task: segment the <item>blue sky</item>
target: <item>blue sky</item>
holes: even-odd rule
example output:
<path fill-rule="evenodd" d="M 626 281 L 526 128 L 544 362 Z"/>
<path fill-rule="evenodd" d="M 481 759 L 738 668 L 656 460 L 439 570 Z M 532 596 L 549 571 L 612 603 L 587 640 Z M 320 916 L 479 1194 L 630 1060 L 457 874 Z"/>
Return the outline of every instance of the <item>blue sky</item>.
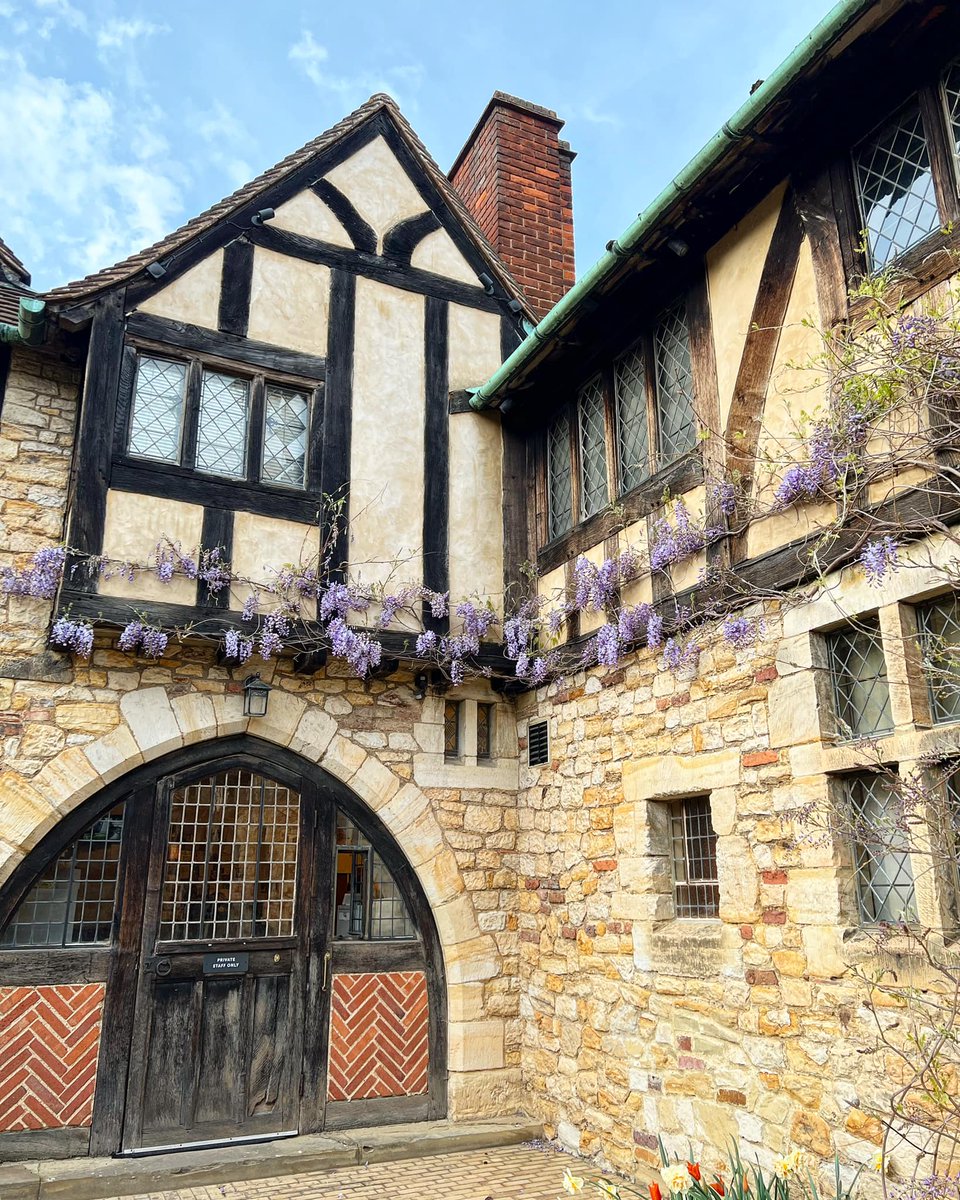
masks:
<path fill-rule="evenodd" d="M 830 8 L 830 0 L 552 0 L 485 0 L 470 4 L 436 0 L 358 0 L 307 4 L 284 0 L 168 0 L 164 4 L 109 0 L 0 0 L 0 195 L 0 234 L 32 269 L 34 286 L 44 289 L 98 269 L 154 241 L 340 119 L 375 91 L 390 91 L 442 167 L 447 168 L 492 92 L 497 88 L 554 108 L 567 122 L 564 134 L 579 154 L 573 169 L 578 272 L 582 272 L 742 102 L 754 81 L 767 75 Z"/>

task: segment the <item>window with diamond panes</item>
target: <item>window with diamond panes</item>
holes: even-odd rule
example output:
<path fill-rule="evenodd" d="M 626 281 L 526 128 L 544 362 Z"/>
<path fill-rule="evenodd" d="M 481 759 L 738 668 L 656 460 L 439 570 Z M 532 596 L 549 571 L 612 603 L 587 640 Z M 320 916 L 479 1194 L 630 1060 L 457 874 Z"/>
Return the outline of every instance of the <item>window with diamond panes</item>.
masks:
<path fill-rule="evenodd" d="M 660 465 L 665 465 L 692 449 L 696 442 L 696 422 L 693 407 L 693 381 L 687 324 L 684 305 L 678 304 L 665 314 L 655 331 L 654 340 L 656 375 L 656 409 Z"/>
<path fill-rule="evenodd" d="M 462 705 L 460 701 L 446 701 L 444 705 L 444 758 L 449 761 L 459 759 L 461 755 L 461 713 Z"/>
<path fill-rule="evenodd" d="M 719 888 L 717 866 L 717 836 L 712 824 L 709 799 L 697 798 L 679 801 L 671 805 L 671 841 L 674 884 L 675 914 L 678 918 L 713 918 L 719 914 Z"/>
<path fill-rule="evenodd" d="M 263 480 L 302 488 L 305 483 L 307 437 L 309 421 L 309 400 L 305 394 L 288 388 L 271 385 L 266 388 L 265 403 L 263 453 L 261 476 Z"/>
<path fill-rule="evenodd" d="M 568 532 L 572 524 L 572 477 L 570 447 L 570 425 L 566 416 L 561 416 L 553 421 L 548 430 L 547 439 L 547 489 L 548 511 L 548 541 Z"/>
<path fill-rule="evenodd" d="M 181 450 L 186 374 L 185 363 L 141 355 L 138 363 L 128 442 L 129 452 L 134 455 L 167 462 L 179 463 Z"/>
<path fill-rule="evenodd" d="M 490 703 L 477 703 L 477 746 L 476 751 L 478 760 L 489 760 L 493 757 L 492 748 L 494 713 L 494 705 Z"/>
<path fill-rule="evenodd" d="M 842 782 L 854 828 L 854 863 L 860 919 L 866 924 L 911 922 L 917 919 L 914 879 L 909 852 L 909 834 L 903 807 L 887 773 L 864 772 L 845 777 Z"/>
<path fill-rule="evenodd" d="M 827 635 L 826 641 L 832 681 L 838 736 L 845 739 L 868 736 L 888 732 L 893 728 L 886 668 L 878 620 L 863 617 L 854 625 L 846 626 Z"/>
<path fill-rule="evenodd" d="M 960 61 L 951 65 L 947 70 L 944 76 L 943 85 L 946 103 L 950 121 L 950 131 L 952 144 L 956 154 L 960 154 Z"/>
<path fill-rule="evenodd" d="M 910 103 L 858 148 L 855 155 L 855 172 L 872 269 L 879 269 L 941 226 L 930 162 L 930 156 L 919 101 Z"/>
<path fill-rule="evenodd" d="M 646 374 L 645 362 L 640 347 L 636 346 L 615 361 L 613 375 L 616 418 L 617 448 L 620 492 L 624 493 L 639 485 L 650 474 Z"/>
<path fill-rule="evenodd" d="M 249 385 L 247 381 L 215 372 L 203 371 L 196 449 L 196 466 L 200 471 L 237 478 L 246 476 L 246 458 L 249 398 Z"/>
<path fill-rule="evenodd" d="M 931 719 L 937 723 L 960 720 L 960 600 L 955 593 L 918 606 L 916 611 L 923 666 L 927 682 Z"/>
<path fill-rule="evenodd" d="M 578 397 L 577 412 L 580 452 L 580 499 L 581 519 L 587 519 L 599 512 L 610 502 L 607 477 L 605 407 L 602 380 L 599 374 L 582 388 Z"/>
<path fill-rule="evenodd" d="M 0 948 L 53 947 L 105 944 L 110 941 L 118 892 L 120 850 L 124 807 L 122 802 L 96 821 L 55 859 L 29 890 L 0 937 Z"/>
<path fill-rule="evenodd" d="M 339 939 L 386 940 L 412 939 L 416 937 L 416 931 L 396 882 L 378 854 L 360 830 L 339 810 L 336 819 L 336 876 L 334 904 L 334 920 L 335 936 Z"/>

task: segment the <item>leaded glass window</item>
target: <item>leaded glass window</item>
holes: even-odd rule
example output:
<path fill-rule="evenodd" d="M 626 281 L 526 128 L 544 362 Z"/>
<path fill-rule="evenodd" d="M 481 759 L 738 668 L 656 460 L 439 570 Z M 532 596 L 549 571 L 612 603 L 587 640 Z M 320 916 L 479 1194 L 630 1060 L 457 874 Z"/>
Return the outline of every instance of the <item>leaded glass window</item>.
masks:
<path fill-rule="evenodd" d="M 931 716 L 935 723 L 960 720 L 960 599 L 955 593 L 917 607 L 917 619 L 923 665 L 927 681 Z"/>
<path fill-rule="evenodd" d="M 952 138 L 955 151 L 960 155 L 960 62 L 955 62 L 947 70 L 944 77 L 944 90 L 950 122 Z"/>
<path fill-rule="evenodd" d="M 302 488 L 305 482 L 306 453 L 309 416 L 309 401 L 305 394 L 288 388 L 271 385 L 266 388 L 263 457 L 261 479 Z"/>
<path fill-rule="evenodd" d="M 457 760 L 461 755 L 461 701 L 449 700 L 444 703 L 444 757 L 448 760 Z"/>
<path fill-rule="evenodd" d="M 340 939 L 391 940 L 416 938 L 416 931 L 396 882 L 380 856 L 355 824 L 338 810 L 336 821 L 336 889 L 334 901 L 335 936 Z"/>
<path fill-rule="evenodd" d="M 675 913 L 678 918 L 713 918 L 719 914 L 719 888 L 717 864 L 717 836 L 712 824 L 709 798 L 696 798 L 679 801 L 671 806 L 671 840 L 674 883 Z"/>
<path fill-rule="evenodd" d="M 861 921 L 868 924 L 911 922 L 917 919 L 914 879 L 909 852 L 908 832 L 900 803 L 890 777 L 884 773 L 863 772 L 845 777 L 843 782 L 854 827 L 854 855 L 858 902 Z"/>
<path fill-rule="evenodd" d="M 833 685 L 838 735 L 842 738 L 865 737 L 887 732 L 893 728 L 886 668 L 879 626 L 876 618 L 862 618 L 857 623 L 827 634 L 827 649 Z"/>
<path fill-rule="evenodd" d="M 121 802 L 96 821 L 55 859 L 28 891 L 0 938 L 0 946 L 16 948 L 106 944 L 110 941 L 118 893 L 119 865 L 124 807 Z"/>
<path fill-rule="evenodd" d="M 570 530 L 572 519 L 572 479 L 570 449 L 570 425 L 565 415 L 555 419 L 549 428 L 547 438 L 548 539 L 552 540 Z"/>
<path fill-rule="evenodd" d="M 582 388 L 579 394 L 577 407 L 580 450 L 581 518 L 585 520 L 603 509 L 609 502 L 606 456 L 605 408 L 602 381 L 599 374 Z"/>
<path fill-rule="evenodd" d="M 206 370 L 203 374 L 197 435 L 196 466 L 199 470 L 231 477 L 244 477 L 246 473 L 246 459 L 249 385 L 248 381 Z"/>
<path fill-rule="evenodd" d="M 130 454 L 158 460 L 176 463 L 180 461 L 186 375 L 185 363 L 141 355 L 138 362 L 137 376 L 130 423 L 128 446 Z"/>
<path fill-rule="evenodd" d="M 660 465 L 665 465 L 692 449 L 696 442 L 696 422 L 693 407 L 694 392 L 688 333 L 684 304 L 680 303 L 671 308 L 663 317 L 655 332 L 654 339 L 659 458 Z"/>
<path fill-rule="evenodd" d="M 476 751 L 478 760 L 488 760 L 492 758 L 492 744 L 494 713 L 494 705 L 490 703 L 477 703 L 477 746 Z"/>
<path fill-rule="evenodd" d="M 300 795 L 273 780 L 242 769 L 232 769 L 176 790 L 172 795 L 167 850 L 161 896 L 159 939 L 163 941 L 210 941 L 291 936 L 294 931 L 294 909 L 299 837 Z"/>
<path fill-rule="evenodd" d="M 650 474 L 646 376 L 644 358 L 638 345 L 614 361 L 614 387 L 617 433 L 617 445 L 620 492 L 624 493 L 639 485 Z"/>
<path fill-rule="evenodd" d="M 938 228 L 941 223 L 930 165 L 930 158 L 919 101 L 914 99 L 879 130 L 861 144 L 854 154 L 855 171 L 872 270 L 878 270 Z"/>

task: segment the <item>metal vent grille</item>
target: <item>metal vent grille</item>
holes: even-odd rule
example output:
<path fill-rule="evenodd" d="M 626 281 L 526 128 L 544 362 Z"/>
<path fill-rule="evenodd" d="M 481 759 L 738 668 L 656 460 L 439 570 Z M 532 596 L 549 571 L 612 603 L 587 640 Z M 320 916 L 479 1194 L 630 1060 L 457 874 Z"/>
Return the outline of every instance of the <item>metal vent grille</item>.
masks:
<path fill-rule="evenodd" d="M 846 627 L 827 635 L 827 647 L 834 692 L 835 709 L 838 725 L 837 734 L 842 738 L 864 737 L 890 731 L 893 726 L 883 648 L 877 619 L 860 618 L 857 627 Z"/>
<path fill-rule="evenodd" d="M 856 176 L 873 269 L 879 269 L 938 228 L 940 221 L 920 107 L 916 100 L 907 105 L 876 134 L 860 146 L 855 155 Z"/>
<path fill-rule="evenodd" d="M 659 458 L 662 466 L 691 450 L 696 443 L 696 425 L 693 407 L 693 382 L 685 308 L 681 302 L 664 314 L 655 334 L 655 349 Z"/>
<path fill-rule="evenodd" d="M 911 922 L 917 919 L 914 879 L 902 812 L 888 776 L 877 773 L 863 773 L 845 777 L 844 783 L 855 826 L 855 866 L 860 919 L 867 924 Z"/>
<path fill-rule="evenodd" d="M 528 766 L 544 766 L 549 763 L 549 744 L 548 721 L 538 721 L 529 723 L 528 732 Z"/>
<path fill-rule="evenodd" d="M 104 944 L 110 941 L 117 894 L 124 805 L 120 803 L 100 818 L 58 856 L 27 893 L 0 939 L 3 947 L 58 946 Z"/>

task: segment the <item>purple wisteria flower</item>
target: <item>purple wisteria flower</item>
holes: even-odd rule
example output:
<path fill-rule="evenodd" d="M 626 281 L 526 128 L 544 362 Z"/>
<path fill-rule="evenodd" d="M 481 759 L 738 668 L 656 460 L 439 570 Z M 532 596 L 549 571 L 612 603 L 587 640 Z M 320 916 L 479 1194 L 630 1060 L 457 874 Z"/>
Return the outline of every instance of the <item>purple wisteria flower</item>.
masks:
<path fill-rule="evenodd" d="M 674 505 L 674 525 L 665 517 L 658 518 L 653 527 L 653 541 L 649 557 L 651 570 L 663 570 L 669 565 L 679 562 L 702 549 L 719 531 L 708 529 L 694 521 L 682 500 L 678 499 Z"/>
<path fill-rule="evenodd" d="M 713 486 L 713 495 L 722 514 L 728 517 L 735 513 L 737 504 L 737 494 L 734 485 L 729 481 L 721 481 Z"/>
<path fill-rule="evenodd" d="M 436 592 L 423 587 L 420 591 L 420 598 L 427 603 L 434 619 L 441 619 L 447 616 L 449 611 L 449 592 Z"/>
<path fill-rule="evenodd" d="M 427 630 L 419 635 L 416 642 L 416 653 L 419 658 L 429 658 L 435 655 L 438 651 L 439 645 L 439 641 L 437 633 L 431 630 Z"/>
<path fill-rule="evenodd" d="M 336 657 L 344 659 L 351 667 L 357 676 L 362 678 L 381 663 L 382 655 L 382 645 L 364 632 L 359 633 L 351 629 L 341 617 L 335 617 L 328 625 L 326 631 L 330 641 L 331 649 Z"/>
<path fill-rule="evenodd" d="M 141 621 L 135 620 L 128 623 L 119 636 L 119 648 L 124 651 L 128 651 L 135 650 L 140 644 L 144 627 Z"/>
<path fill-rule="evenodd" d="M 900 317 L 897 324 L 891 332 L 891 346 L 894 352 L 898 353 L 908 349 L 915 349 L 919 341 L 935 331 L 938 325 L 934 318 L 926 315 L 912 315 L 908 314 Z"/>
<path fill-rule="evenodd" d="M 241 619 L 244 621 L 252 621 L 259 609 L 260 601 L 259 593 L 252 591 L 247 596 L 244 601 L 241 612 Z"/>
<path fill-rule="evenodd" d="M 596 655 L 598 663 L 609 668 L 616 667 L 620 659 L 620 639 L 618 627 L 612 624 L 607 624 L 599 629 L 596 639 Z"/>
<path fill-rule="evenodd" d="M 68 616 L 61 616 L 54 622 L 50 637 L 53 644 L 71 650 L 82 658 L 86 659 L 90 657 L 93 648 L 94 634 L 93 627 L 87 622 L 71 620 Z"/>
<path fill-rule="evenodd" d="M 121 650 L 128 651 L 141 650 L 145 656 L 153 658 L 161 658 L 168 645 L 168 634 L 158 627 L 146 625 L 138 619 L 128 623 L 120 634 L 118 643 Z"/>
<path fill-rule="evenodd" d="M 899 566 L 898 556 L 899 550 L 898 544 L 892 536 L 886 535 L 872 540 L 865 544 L 858 560 L 871 586 L 879 586 L 883 583 L 888 573 L 895 573 Z"/>
<path fill-rule="evenodd" d="M 9 567 L 0 568 L 0 587 L 6 594 L 27 596 L 38 599 L 51 599 L 55 597 L 61 583 L 66 556 L 64 547 L 49 547 L 34 552 L 28 567 L 18 572 Z"/>
<path fill-rule="evenodd" d="M 210 594 L 217 594 L 230 584 L 232 576 L 229 566 L 221 561 L 219 548 L 214 548 L 208 551 L 202 551 L 200 557 L 199 578 L 206 584 Z"/>
<path fill-rule="evenodd" d="M 659 614 L 654 612 L 650 616 L 647 623 L 647 647 L 651 649 L 657 649 L 663 644 L 663 617 Z"/>
<path fill-rule="evenodd" d="M 757 623 L 740 614 L 736 615 L 730 614 L 724 618 L 721 628 L 721 633 L 725 641 L 735 649 L 743 649 L 755 641 L 760 629 Z"/>
<path fill-rule="evenodd" d="M 244 636 L 234 629 L 228 629 L 224 635 L 224 644 L 223 648 L 225 657 L 239 664 L 246 662 L 254 652 L 254 639 L 249 636 Z"/>
<path fill-rule="evenodd" d="M 663 662 L 664 666 L 674 671 L 695 667 L 701 652 L 701 647 L 692 639 L 684 645 L 678 639 L 669 638 L 664 646 L 663 653 Z"/>
<path fill-rule="evenodd" d="M 356 588 L 343 583 L 334 583 L 329 585 L 319 598 L 319 616 L 321 621 L 325 622 L 334 617 L 345 619 L 351 611 L 366 611 L 370 604 L 370 599 Z"/>

